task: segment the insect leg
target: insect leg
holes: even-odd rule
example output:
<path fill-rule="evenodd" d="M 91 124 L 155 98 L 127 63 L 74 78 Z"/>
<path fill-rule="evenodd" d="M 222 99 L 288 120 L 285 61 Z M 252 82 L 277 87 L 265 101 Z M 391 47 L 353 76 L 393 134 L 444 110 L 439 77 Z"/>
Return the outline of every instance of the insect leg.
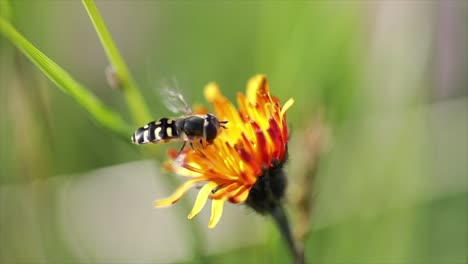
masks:
<path fill-rule="evenodd" d="M 184 141 L 183 145 L 182 146 L 177 155 L 178 157 L 179 155 L 183 150 L 186 145 L 187 141 Z"/>

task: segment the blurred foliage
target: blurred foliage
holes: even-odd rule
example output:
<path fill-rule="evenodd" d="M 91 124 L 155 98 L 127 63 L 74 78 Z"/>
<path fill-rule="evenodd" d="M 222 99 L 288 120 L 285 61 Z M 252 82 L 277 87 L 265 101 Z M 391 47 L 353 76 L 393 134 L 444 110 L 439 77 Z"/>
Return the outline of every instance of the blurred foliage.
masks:
<path fill-rule="evenodd" d="M 100 101 L 74 80 L 71 76 L 32 45 L 19 33 L 15 29 L 9 22 L 0 18 L 0 28 L 5 37 L 7 38 L 21 51 L 59 88 L 64 92 L 74 98 L 79 105 L 88 110 L 98 123 L 115 133 L 125 138 L 130 130 L 127 124 L 126 125 L 120 116 L 114 113 L 102 105 Z"/>
<path fill-rule="evenodd" d="M 203 103 L 202 87 L 214 80 L 229 98 L 234 99 L 237 92 L 244 90 L 247 79 L 257 73 L 267 73 L 272 92 L 284 102 L 292 96 L 296 102 L 287 115 L 293 132 L 301 131 L 318 111 L 324 111 L 331 133 L 331 141 L 319 164 L 316 207 L 312 217 L 313 229 L 306 242 L 306 256 L 310 263 L 352 262 L 375 263 L 466 263 L 468 242 L 467 215 L 467 174 L 466 77 L 461 76 L 454 91 L 443 85 L 441 51 L 450 52 L 436 38 L 443 25 L 433 13 L 454 12 L 454 16 L 467 23 L 465 5 L 447 8 L 445 4 L 431 3 L 328 1 L 267 2 L 97 1 L 97 7 L 138 86 L 154 119 L 172 115 L 163 105 L 157 91 L 160 81 L 174 76 L 193 103 Z M 78 262 L 98 260 L 99 249 L 83 258 L 65 240 L 58 215 L 60 190 L 51 185 L 40 189 L 34 183 L 62 179 L 87 179 L 82 173 L 107 166 L 143 159 L 142 149 L 156 149 L 156 159 L 165 160 L 165 150 L 173 145 L 135 147 L 96 124 L 86 111 L 58 89 L 4 38 L 0 38 L 0 232 L 0 259 L 2 263 L 31 261 L 28 256 L 42 256 L 41 262 Z M 122 92 L 109 87 L 104 72 L 109 63 L 83 6 L 77 1 L 12 1 L 11 7 L 0 1 L 0 16 L 14 18 L 12 23 L 25 38 L 78 81 L 124 120 L 132 120 Z M 271 223 L 265 219 L 266 244 L 250 246 L 211 255 L 202 260 L 214 263 L 237 263 L 241 260 L 253 263 L 283 263 L 289 260 L 285 247 Z M 307 155 L 307 149 L 290 149 L 290 165 L 294 168 L 295 155 Z M 34 184 L 25 191 L 11 195 L 16 186 Z M 466 59 L 466 51 L 454 49 L 457 60 Z M 461 62 L 451 72 L 466 71 L 466 63 Z M 452 96 L 437 97 L 438 89 L 448 90 Z M 241 235 L 243 226 L 233 226 Z M 40 247 L 33 241 L 40 236 Z M 110 192 L 105 185 L 101 193 Z"/>

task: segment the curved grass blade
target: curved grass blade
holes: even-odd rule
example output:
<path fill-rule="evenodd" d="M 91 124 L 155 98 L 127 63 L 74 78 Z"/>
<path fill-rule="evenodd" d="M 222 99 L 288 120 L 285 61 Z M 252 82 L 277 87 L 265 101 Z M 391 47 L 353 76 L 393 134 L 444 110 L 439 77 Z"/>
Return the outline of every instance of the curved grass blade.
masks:
<path fill-rule="evenodd" d="M 77 103 L 87 110 L 94 119 L 102 126 L 109 129 L 119 136 L 124 137 L 128 142 L 131 129 L 121 117 L 121 116 L 104 106 L 100 100 L 71 77 L 67 72 L 36 48 L 26 39 L 7 21 L 0 17 L 0 32 L 5 38 L 9 40 L 27 57 L 54 83 L 63 91 L 75 99 Z"/>
<path fill-rule="evenodd" d="M 10 1 L 6 0 L 2 0 L 1 2 L 0 0 L 0 17 L 3 17 L 5 20 L 10 21 L 11 21 L 12 17 L 12 14 Z"/>
<path fill-rule="evenodd" d="M 90 18 L 110 62 L 115 72 L 126 99 L 128 107 L 132 114 L 134 120 L 138 125 L 146 123 L 151 119 L 147 106 L 132 78 L 130 73 L 111 36 L 93 0 L 81 0 Z"/>

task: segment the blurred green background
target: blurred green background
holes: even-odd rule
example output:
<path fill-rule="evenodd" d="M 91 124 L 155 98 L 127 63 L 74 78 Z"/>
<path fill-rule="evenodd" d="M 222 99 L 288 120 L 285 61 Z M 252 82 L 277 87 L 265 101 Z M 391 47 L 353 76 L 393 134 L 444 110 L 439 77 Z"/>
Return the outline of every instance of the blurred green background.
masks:
<path fill-rule="evenodd" d="M 266 73 L 272 92 L 284 102 L 292 96 L 297 103 L 287 113 L 292 132 L 289 167 L 290 186 L 303 166 L 308 166 L 311 150 L 302 144 L 304 131 L 323 113 L 327 132 L 316 177 L 314 207 L 311 213 L 311 230 L 305 242 L 307 261 L 314 263 L 468 263 L 468 81 L 467 74 L 468 4 L 464 1 L 270 1 L 253 2 L 123 1 L 98 1 L 97 6 L 149 106 L 154 119 L 172 115 L 163 105 L 157 91 L 161 81 L 174 76 L 193 103 L 204 103 L 202 87 L 210 81 L 216 81 L 228 98 L 234 100 L 237 92 L 244 91 L 247 79 L 258 73 Z M 70 97 L 60 91 L 4 38 L 0 39 L 0 263 L 240 263 L 286 263 L 290 257 L 270 219 L 259 216 L 242 206 L 227 206 L 219 226 L 213 230 L 206 228 L 209 208 L 190 225 L 186 217 L 189 211 L 178 204 L 166 209 L 153 209 L 150 202 L 171 193 L 173 189 L 157 164 L 165 160 L 166 146 L 135 146 L 123 141 L 95 123 Z M 107 85 L 105 73 L 108 61 L 84 8 L 79 1 L 12 1 L 11 21 L 25 37 L 127 120 L 130 116 L 121 93 Z M 294 223 L 295 210 L 291 198 L 295 189 L 290 188 L 286 202 Z M 196 257 L 192 250 L 194 232 L 201 232 L 196 243 L 204 254 Z M 156 152 L 156 163 L 143 155 L 140 148 L 153 148 Z M 194 189 L 184 200 L 191 205 L 196 193 Z"/>

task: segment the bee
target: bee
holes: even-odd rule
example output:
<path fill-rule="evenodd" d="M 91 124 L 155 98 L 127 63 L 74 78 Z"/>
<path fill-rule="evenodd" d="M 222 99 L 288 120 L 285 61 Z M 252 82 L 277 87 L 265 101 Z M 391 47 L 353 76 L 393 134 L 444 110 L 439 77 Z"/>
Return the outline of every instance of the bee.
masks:
<path fill-rule="evenodd" d="M 209 113 L 204 115 L 194 114 L 189 106 L 182 93 L 175 87 L 162 89 L 161 94 L 164 99 L 164 103 L 168 109 L 175 113 L 182 112 L 186 114 L 176 118 L 163 118 L 150 122 L 144 126 L 137 129 L 132 136 L 131 139 L 134 144 L 145 144 L 150 143 L 155 144 L 172 142 L 177 141 L 184 141 L 179 153 L 180 154 L 188 142 L 193 150 L 193 142 L 198 142 L 203 146 L 204 141 L 211 145 L 221 131 L 221 129 L 226 129 L 226 125 L 229 121 L 221 121 L 213 114 Z"/>

